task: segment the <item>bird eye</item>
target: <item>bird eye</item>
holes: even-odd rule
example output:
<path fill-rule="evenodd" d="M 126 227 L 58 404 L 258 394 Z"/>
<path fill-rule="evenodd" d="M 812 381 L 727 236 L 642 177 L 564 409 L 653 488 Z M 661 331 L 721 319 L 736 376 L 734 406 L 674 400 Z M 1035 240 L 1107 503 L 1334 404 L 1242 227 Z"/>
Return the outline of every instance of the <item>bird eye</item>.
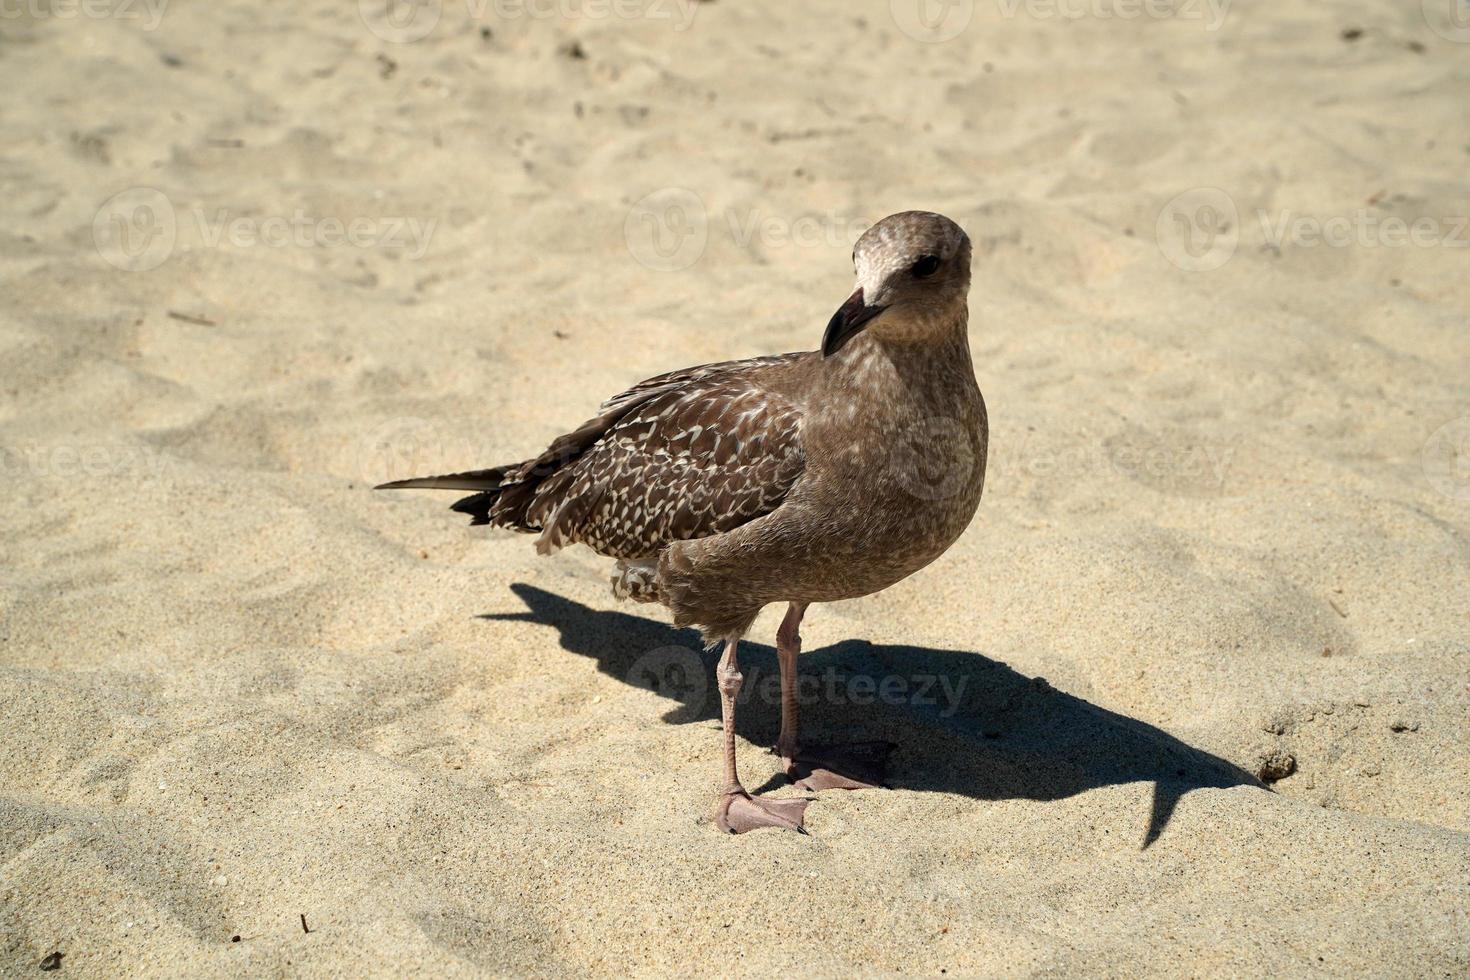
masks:
<path fill-rule="evenodd" d="M 915 277 L 922 279 L 932 276 L 938 270 L 941 261 L 939 257 L 934 255 L 924 255 L 912 266 L 911 271 Z"/>

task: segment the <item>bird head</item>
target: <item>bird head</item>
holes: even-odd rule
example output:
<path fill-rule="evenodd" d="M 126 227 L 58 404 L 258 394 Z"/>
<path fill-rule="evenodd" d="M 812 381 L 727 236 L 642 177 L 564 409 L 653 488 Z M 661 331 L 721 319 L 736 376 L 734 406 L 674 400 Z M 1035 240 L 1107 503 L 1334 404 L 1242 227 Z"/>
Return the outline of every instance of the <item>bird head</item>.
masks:
<path fill-rule="evenodd" d="M 932 212 L 909 211 L 889 216 L 868 229 L 858 240 L 853 256 L 858 288 L 831 319 L 823 339 L 822 355 L 829 358 L 860 332 L 866 330 L 896 338 L 922 339 L 926 334 L 946 329 L 957 320 L 964 322 L 970 277 L 971 243 L 965 232 L 952 220 Z"/>

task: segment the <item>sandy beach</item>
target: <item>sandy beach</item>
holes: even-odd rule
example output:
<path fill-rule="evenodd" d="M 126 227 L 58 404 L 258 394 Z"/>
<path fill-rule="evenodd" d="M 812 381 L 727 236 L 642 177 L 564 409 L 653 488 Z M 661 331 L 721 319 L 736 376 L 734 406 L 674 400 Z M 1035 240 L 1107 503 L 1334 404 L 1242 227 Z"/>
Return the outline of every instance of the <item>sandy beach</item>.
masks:
<path fill-rule="evenodd" d="M 313 976 L 595 974 L 1455 977 L 1470 974 L 1470 369 L 1470 30 L 1447 1 L 1001 0 L 785 3 L 706 0 L 245 3 L 241 0 L 13 0 L 0 7 L 0 712 L 0 976 Z M 975 241 L 969 341 L 992 421 L 986 493 L 971 529 L 940 561 L 883 594 L 814 608 L 805 621 L 802 698 L 814 734 L 897 741 L 890 790 L 818 794 L 803 835 L 772 831 L 725 837 L 710 822 L 721 751 L 712 655 L 656 607 L 615 602 L 605 560 L 580 547 L 539 559 L 528 537 L 467 525 L 443 494 L 371 492 L 385 480 L 525 459 L 632 382 L 685 365 L 813 347 L 852 286 L 852 242 L 874 220 L 914 207 L 951 215 Z M 778 728 L 773 606 L 746 643 L 739 762 L 752 790 L 794 796 L 768 751 Z"/>

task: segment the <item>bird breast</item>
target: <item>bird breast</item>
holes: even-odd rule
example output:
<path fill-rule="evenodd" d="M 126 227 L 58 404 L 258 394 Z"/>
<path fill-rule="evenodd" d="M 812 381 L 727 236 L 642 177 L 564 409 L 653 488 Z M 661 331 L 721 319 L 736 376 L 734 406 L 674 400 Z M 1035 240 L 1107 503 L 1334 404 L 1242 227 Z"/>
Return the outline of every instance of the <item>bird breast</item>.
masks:
<path fill-rule="evenodd" d="M 860 560 L 872 568 L 874 581 L 861 583 L 865 592 L 882 588 L 934 560 L 958 538 L 974 516 L 983 488 L 988 442 L 986 411 L 968 357 L 941 359 L 929 364 L 905 365 L 873 354 L 848 367 L 847 376 L 820 404 L 810 405 L 803 433 L 808 471 L 798 490 L 804 504 L 821 513 L 822 543 L 813 542 L 825 553 Z"/>

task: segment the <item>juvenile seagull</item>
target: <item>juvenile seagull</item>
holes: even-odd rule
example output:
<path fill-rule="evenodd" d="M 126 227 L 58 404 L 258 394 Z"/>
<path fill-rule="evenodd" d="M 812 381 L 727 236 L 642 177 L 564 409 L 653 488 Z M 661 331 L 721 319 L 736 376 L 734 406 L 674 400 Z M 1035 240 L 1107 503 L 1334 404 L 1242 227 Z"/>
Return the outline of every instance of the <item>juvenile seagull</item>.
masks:
<path fill-rule="evenodd" d="M 724 729 L 723 788 L 717 804 L 716 825 L 735 834 L 766 826 L 801 830 L 807 800 L 754 798 L 742 787 L 736 771 L 735 708 L 742 682 L 737 645 L 767 603 L 789 604 L 776 638 L 782 686 L 782 723 L 775 750 L 791 778 L 806 790 L 867 788 L 879 782 L 889 743 L 817 748 L 800 744 L 795 689 L 800 623 L 809 604 L 861 597 L 888 587 L 934 561 L 964 532 L 981 498 L 988 436 L 985 407 L 973 371 L 966 329 L 971 243 L 956 223 L 936 213 L 906 212 L 887 217 L 863 234 L 853 254 L 858 287 L 829 321 L 819 350 L 705 365 L 650 378 L 604 403 L 593 417 L 531 460 L 481 471 L 392 482 L 379 489 L 431 488 L 474 492 L 452 508 L 483 523 L 536 534 L 541 554 L 578 542 L 618 561 L 612 582 L 617 597 L 665 604 L 678 626 L 699 626 L 708 642 L 725 642 L 717 670 Z"/>

